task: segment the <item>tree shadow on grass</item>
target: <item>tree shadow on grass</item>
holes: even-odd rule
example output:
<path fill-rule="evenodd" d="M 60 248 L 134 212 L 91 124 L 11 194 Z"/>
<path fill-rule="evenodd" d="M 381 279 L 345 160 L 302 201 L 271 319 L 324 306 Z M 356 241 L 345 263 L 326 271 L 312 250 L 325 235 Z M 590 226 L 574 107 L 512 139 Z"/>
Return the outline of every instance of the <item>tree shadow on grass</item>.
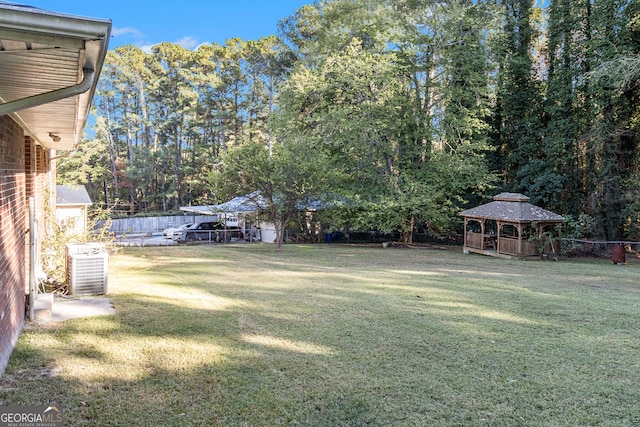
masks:
<path fill-rule="evenodd" d="M 304 419 L 306 425 L 366 425 L 368 409 L 366 399 L 348 391 L 350 386 L 341 386 L 344 390 L 328 389 L 320 368 L 329 365 L 333 355 L 294 346 L 273 345 L 274 339 L 255 341 L 245 339 L 246 334 L 254 336 L 259 332 L 239 323 L 242 312 L 214 313 L 202 310 L 194 316 L 191 309 L 156 301 L 150 311 L 164 313 L 167 322 L 153 325 L 131 321 L 130 314 L 143 306 L 149 308 L 149 302 L 133 300 L 115 316 L 98 319 L 80 319 L 26 331 L 0 384 L 0 401 L 7 405 L 39 405 L 55 402 L 63 408 L 66 425 L 134 425 L 138 426 L 177 425 L 287 425 Z M 189 318 L 180 326 L 175 325 L 180 317 Z M 277 344 L 289 344 L 291 340 L 280 339 Z M 312 374 L 308 375 L 309 368 L 314 367 Z"/>

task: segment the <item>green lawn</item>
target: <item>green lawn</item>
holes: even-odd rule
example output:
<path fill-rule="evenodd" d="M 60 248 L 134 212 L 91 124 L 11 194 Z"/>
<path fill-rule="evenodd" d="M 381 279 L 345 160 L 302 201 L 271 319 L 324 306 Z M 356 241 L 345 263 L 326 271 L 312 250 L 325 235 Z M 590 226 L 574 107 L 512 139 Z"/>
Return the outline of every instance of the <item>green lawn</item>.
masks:
<path fill-rule="evenodd" d="M 118 314 L 26 328 L 0 381 L 0 405 L 60 404 L 67 426 L 286 426 L 623 426 L 640 425 L 640 264 L 632 262 L 620 267 L 606 261 L 515 261 L 463 254 L 459 248 L 446 250 L 365 248 L 343 245 L 286 245 L 280 254 L 270 244 L 134 248 L 110 259 L 109 290 Z"/>

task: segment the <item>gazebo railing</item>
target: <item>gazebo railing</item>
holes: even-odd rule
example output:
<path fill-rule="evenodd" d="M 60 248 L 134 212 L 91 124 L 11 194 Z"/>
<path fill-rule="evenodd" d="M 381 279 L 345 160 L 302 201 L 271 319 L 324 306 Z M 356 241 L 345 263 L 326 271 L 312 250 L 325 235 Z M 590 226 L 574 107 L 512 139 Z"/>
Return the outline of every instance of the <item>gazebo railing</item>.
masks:
<path fill-rule="evenodd" d="M 477 249 L 482 249 L 483 236 L 481 233 L 471 232 L 467 232 L 466 236 L 466 240 L 465 243 L 467 247 L 469 247 Z"/>
<path fill-rule="evenodd" d="M 559 241 L 553 242 L 555 248 L 551 248 L 551 241 L 546 242 L 542 248 L 540 239 L 522 240 L 520 243 L 520 251 L 518 251 L 518 237 L 511 237 L 501 236 L 497 244 L 497 248 L 493 244 L 489 243 L 489 238 L 495 239 L 494 235 L 483 234 L 475 232 L 467 232 L 465 244 L 466 247 L 485 251 L 497 249 L 498 253 L 508 255 L 520 257 L 536 256 L 544 254 L 550 255 L 555 253 L 559 253 Z"/>
<path fill-rule="evenodd" d="M 499 245 L 499 253 L 502 253 L 510 255 L 518 255 L 517 250 L 518 242 L 518 238 L 512 238 L 500 237 L 498 245 Z"/>
<path fill-rule="evenodd" d="M 553 242 L 547 240 L 542 247 L 540 239 L 522 240 L 521 245 L 520 252 L 518 252 L 518 239 L 516 238 L 501 237 L 499 244 L 499 253 L 504 254 L 523 257 L 536 256 L 544 254 L 551 255 L 559 252 L 559 242 L 555 241 Z M 552 244 L 555 246 L 552 248 Z"/>
<path fill-rule="evenodd" d="M 485 234 L 474 232 L 468 231 L 466 234 L 465 246 L 471 248 L 483 250 L 496 250 L 496 237 L 495 233 L 485 233 Z"/>

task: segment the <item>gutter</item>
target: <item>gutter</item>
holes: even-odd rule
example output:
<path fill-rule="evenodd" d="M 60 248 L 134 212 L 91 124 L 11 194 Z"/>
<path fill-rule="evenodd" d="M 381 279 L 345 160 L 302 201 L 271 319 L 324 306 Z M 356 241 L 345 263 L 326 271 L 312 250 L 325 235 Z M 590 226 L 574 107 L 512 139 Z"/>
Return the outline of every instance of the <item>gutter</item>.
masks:
<path fill-rule="evenodd" d="M 100 19 L 83 17 L 47 11 L 36 7 L 14 4 L 0 3 L 2 11 L 0 15 L 0 28 L 28 34 L 38 33 L 45 37 L 69 38 L 79 41 L 85 40 L 108 39 L 112 21 Z"/>

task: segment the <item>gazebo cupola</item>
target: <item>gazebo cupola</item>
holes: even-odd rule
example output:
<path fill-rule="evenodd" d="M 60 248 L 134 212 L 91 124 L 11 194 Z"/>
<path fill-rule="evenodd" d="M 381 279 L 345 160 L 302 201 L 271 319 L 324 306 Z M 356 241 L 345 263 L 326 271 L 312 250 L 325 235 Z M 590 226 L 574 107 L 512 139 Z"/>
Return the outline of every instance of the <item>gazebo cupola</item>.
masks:
<path fill-rule="evenodd" d="M 510 257 L 518 257 L 537 256 L 543 253 L 552 254 L 558 254 L 557 242 L 552 242 L 548 239 L 549 235 L 554 233 L 556 226 L 565 220 L 562 216 L 536 206 L 529 203 L 530 198 L 520 193 L 500 193 L 494 197 L 492 202 L 461 212 L 460 215 L 464 217 L 464 253 L 472 252 L 495 256 Z"/>

